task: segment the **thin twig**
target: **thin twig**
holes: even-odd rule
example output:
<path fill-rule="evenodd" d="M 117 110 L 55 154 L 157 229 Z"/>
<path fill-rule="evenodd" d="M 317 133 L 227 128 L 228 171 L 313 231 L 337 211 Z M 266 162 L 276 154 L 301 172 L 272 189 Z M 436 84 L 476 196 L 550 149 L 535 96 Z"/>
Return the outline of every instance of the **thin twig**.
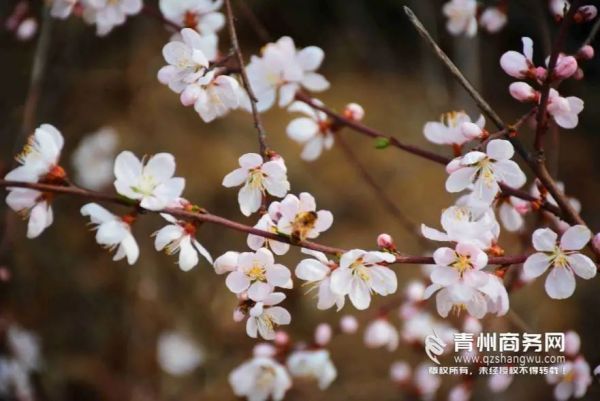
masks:
<path fill-rule="evenodd" d="M 298 241 L 289 236 L 266 231 L 242 224 L 205 211 L 199 212 L 191 211 L 175 208 L 166 208 L 159 211 L 144 210 L 145 213 L 165 213 L 179 219 L 195 221 L 201 223 L 210 223 L 222 226 L 237 231 L 283 242 L 292 245 L 338 256 L 346 252 L 345 249 L 328 246 L 309 241 Z M 36 190 L 44 193 L 61 194 L 69 195 L 91 200 L 131 207 L 138 207 L 134 201 L 114 195 L 91 191 L 78 187 L 4 180 L 0 178 L 0 188 L 26 188 Z M 393 264 L 434 264 L 433 257 L 402 255 L 398 254 Z M 492 257 L 488 259 L 490 265 L 513 265 L 523 263 L 528 255 L 516 255 L 514 256 Z"/>
<path fill-rule="evenodd" d="M 597 20 L 594 24 L 588 36 L 581 46 L 580 49 L 584 47 L 585 46 L 590 45 L 595 38 L 597 34 L 600 29 L 600 18 L 597 18 Z"/>
<path fill-rule="evenodd" d="M 504 122 L 463 75 L 454 64 L 435 42 L 422 24 L 410 9 L 405 6 L 404 9 L 411 22 L 415 27 L 419 33 L 430 45 L 436 54 L 452 74 L 472 97 L 482 112 L 487 115 L 500 130 L 509 128 Z M 508 138 L 514 146 L 517 152 L 524 160 L 535 174 L 540 181 L 557 202 L 562 213 L 557 214 L 569 223 L 586 225 L 579 215 L 572 207 L 567 198 L 558 187 L 556 183 L 549 173 L 544 163 L 539 163 L 540 157 L 533 158 L 516 138 Z M 593 247 L 594 252 L 600 256 L 600 250 Z"/>
<path fill-rule="evenodd" d="M 226 16 L 231 44 L 236 56 L 239 66 L 243 86 L 248 96 L 254 121 L 254 125 L 258 133 L 260 153 L 266 161 L 268 157 L 268 148 L 266 142 L 266 132 L 263 126 L 261 118 L 257 108 L 257 99 L 247 76 L 242 52 L 240 48 L 235 26 L 232 8 L 230 0 L 225 0 Z"/>
<path fill-rule="evenodd" d="M 372 138 L 384 138 L 388 139 L 391 146 L 395 147 L 414 155 L 437 163 L 445 166 L 452 160 L 448 158 L 413 145 L 403 143 L 395 137 L 391 136 L 367 126 L 345 117 L 337 113 L 325 106 L 315 102 L 308 96 L 299 92 L 295 98 L 328 115 L 337 124 L 348 127 L 356 132 Z M 508 186 L 504 184 L 499 184 L 504 194 L 512 196 L 532 202 L 537 202 L 540 200 L 528 193 Z M 562 218 L 561 209 L 547 202 L 543 202 L 541 206 L 544 209 Z"/>
<path fill-rule="evenodd" d="M 336 140 L 347 159 L 350 165 L 352 165 L 360 175 L 364 181 L 372 191 L 377 199 L 381 202 L 391 215 L 395 217 L 406 232 L 412 235 L 417 235 L 418 240 L 425 242 L 424 238 L 419 234 L 417 225 L 410 220 L 387 194 L 385 190 L 378 184 L 367 169 L 361 162 L 341 134 L 336 133 Z"/>

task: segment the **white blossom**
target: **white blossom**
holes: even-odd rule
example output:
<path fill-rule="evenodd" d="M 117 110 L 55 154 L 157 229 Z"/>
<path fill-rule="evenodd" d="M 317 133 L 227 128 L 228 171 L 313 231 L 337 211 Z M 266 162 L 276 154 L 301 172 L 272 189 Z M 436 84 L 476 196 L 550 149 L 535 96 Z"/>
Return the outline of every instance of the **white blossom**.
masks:
<path fill-rule="evenodd" d="M 510 141 L 497 139 L 489 142 L 486 148 L 486 152 L 472 151 L 461 157 L 453 159 L 446 168 L 449 174 L 446 184 L 446 191 L 451 192 L 460 192 L 474 184 L 473 193 L 476 198 L 490 205 L 500 190 L 499 184 L 502 183 L 514 188 L 519 188 L 525 184 L 526 176 L 515 162 L 510 160 L 514 154 L 514 149 Z"/>
<path fill-rule="evenodd" d="M 243 185 L 238 194 L 238 201 L 241 210 L 244 215 L 248 216 L 259 210 L 263 196 L 267 193 L 276 197 L 284 197 L 289 190 L 290 186 L 287 176 L 287 170 L 284 160 L 280 157 L 264 162 L 261 156 L 255 153 L 248 153 L 243 155 L 239 159 L 239 168 L 226 175 L 223 180 L 222 185 L 228 188 Z"/>
<path fill-rule="evenodd" d="M 318 381 L 319 388 L 324 391 L 334 381 L 337 376 L 337 371 L 330 358 L 329 352 L 323 348 L 318 350 L 304 350 L 294 351 L 288 358 L 286 363 L 290 374 L 294 377 L 314 379 Z"/>
<path fill-rule="evenodd" d="M 285 107 L 292 101 L 297 90 L 301 88 L 318 92 L 325 90 L 329 87 L 329 82 L 320 74 L 316 72 L 325 56 L 323 50 L 315 46 L 310 46 L 298 51 L 291 37 L 282 37 L 277 42 L 268 44 L 261 50 L 261 57 L 253 56 L 246 69 L 250 83 L 258 99 L 257 106 L 260 112 L 269 109 L 275 102 L 277 96 L 279 95 L 279 107 Z M 244 107 L 249 110 L 249 99 L 245 96 Z"/>
<path fill-rule="evenodd" d="M 157 344 L 157 356 L 160 367 L 169 374 L 175 376 L 183 376 L 191 373 L 204 362 L 205 357 L 204 352 L 189 336 L 178 331 L 168 331 L 160 334 Z"/>
<path fill-rule="evenodd" d="M 124 151 L 116 157 L 114 168 L 115 180 L 114 185 L 118 193 L 130 199 L 139 200 L 142 208 L 155 211 L 160 210 L 181 196 L 185 185 L 185 178 L 173 177 L 176 165 L 174 157 L 168 153 L 160 153 L 152 156 L 146 161 L 140 161 L 132 152 Z"/>
<path fill-rule="evenodd" d="M 463 130 L 463 124 L 468 123 L 473 123 L 469 115 L 462 111 L 454 111 L 442 114 L 440 121 L 431 121 L 426 123 L 423 129 L 424 135 L 430 142 L 441 145 L 455 145 L 460 146 L 478 136 L 469 135 L 470 131 Z M 474 123 L 479 129 L 479 134 L 485 125 L 485 118 L 481 115 Z"/>
<path fill-rule="evenodd" d="M 533 246 L 537 252 L 529 256 L 524 264 L 524 273 L 529 278 L 539 277 L 550 268 L 550 272 L 545 280 L 545 289 L 550 297 L 556 299 L 564 299 L 569 297 L 574 293 L 576 285 L 575 274 L 584 279 L 592 279 L 596 274 L 597 268 L 594 262 L 588 257 L 579 252 L 591 240 L 591 232 L 585 226 L 575 225 L 566 230 L 559 241 L 556 233 L 549 228 L 538 229 L 533 233 L 532 240 Z"/>
<path fill-rule="evenodd" d="M 262 248 L 254 252 L 247 252 L 239 253 L 236 262 L 235 268 L 230 271 L 226 279 L 226 284 L 229 290 L 237 294 L 247 292 L 249 297 L 255 301 L 263 298 L 273 291 L 274 287 L 288 288 L 292 288 L 291 273 L 284 265 L 276 264 L 272 253 L 267 248 Z M 224 259 L 218 259 L 220 265 Z"/>
<path fill-rule="evenodd" d="M 300 117 L 293 120 L 287 125 L 286 132 L 288 137 L 304 146 L 301 155 L 302 159 L 308 161 L 316 160 L 321 154 L 325 150 L 331 149 L 334 143 L 334 135 L 325 113 L 319 110 L 313 108 L 309 105 L 300 101 L 294 101 L 288 108 L 288 112 L 301 113 L 305 117 Z M 312 99 L 317 104 L 322 104 L 318 99 Z"/>
<path fill-rule="evenodd" d="M 225 18 L 223 14 L 217 11 L 222 7 L 223 0 L 160 0 L 159 5 L 160 10 L 166 19 L 176 24 L 187 28 L 191 28 L 203 35 L 213 34 L 222 29 L 225 24 Z"/>
<path fill-rule="evenodd" d="M 241 397 L 245 397 L 250 401 L 266 401 L 271 398 L 274 401 L 282 401 L 286 392 L 292 385 L 291 379 L 286 369 L 281 365 L 272 359 L 267 357 L 255 357 L 250 360 L 245 362 L 230 373 L 229 378 L 229 382 L 236 396 Z"/>
<path fill-rule="evenodd" d="M 131 266 L 136 262 L 139 256 L 139 248 L 136 241 L 131 232 L 131 226 L 128 222 L 118 216 L 114 215 L 101 206 L 95 203 L 88 203 L 81 208 L 81 214 L 84 216 L 89 216 L 92 224 L 95 225 L 97 243 L 112 251 L 116 247 L 117 251 L 112 259 L 116 261 L 127 257 L 127 261 Z"/>
<path fill-rule="evenodd" d="M 301 252 L 314 257 L 309 259 L 305 259 L 300 262 L 295 269 L 295 273 L 298 278 L 306 281 L 306 285 L 311 285 L 311 290 L 318 287 L 318 297 L 317 308 L 322 310 L 329 309 L 336 304 L 338 312 L 344 306 L 345 300 L 344 295 L 337 294 L 332 291 L 331 284 L 331 276 L 332 268 L 338 265 L 334 262 L 329 260 L 325 254 L 321 252 L 309 250 L 303 248 Z"/>
<path fill-rule="evenodd" d="M 389 352 L 395 351 L 399 344 L 399 335 L 397 329 L 390 323 L 388 319 L 382 318 L 378 318 L 369 323 L 365 329 L 364 340 L 365 345 L 369 348 L 374 348 L 385 347 Z"/>
<path fill-rule="evenodd" d="M 589 365 L 583 356 L 579 356 L 572 361 L 568 360 L 557 367 L 559 374 L 547 374 L 546 379 L 549 384 L 555 385 L 553 394 L 556 401 L 566 401 L 572 397 L 577 398 L 582 398 L 586 393 L 588 388 L 592 382 L 591 370 Z"/>
<path fill-rule="evenodd" d="M 99 190 L 109 184 L 112 178 L 114 161 L 118 142 L 118 137 L 116 131 L 112 128 L 108 127 L 104 127 L 87 136 L 81 141 L 72 155 L 71 161 L 76 170 L 75 181 L 87 188 L 95 190 Z"/>
<path fill-rule="evenodd" d="M 179 220 L 168 214 L 162 214 L 162 217 L 170 223 L 153 234 L 155 237 L 155 248 L 158 252 L 164 249 L 168 255 L 179 253 L 178 263 L 182 271 L 188 271 L 197 265 L 199 261 L 199 254 L 203 256 L 210 264 L 214 264 L 210 253 L 195 239 L 196 227 L 193 223 Z"/>
<path fill-rule="evenodd" d="M 277 227 L 278 231 L 300 240 L 311 239 L 317 238 L 321 233 L 329 229 L 333 222 L 333 214 L 327 210 L 316 210 L 316 203 L 314 198 L 310 193 L 302 192 L 297 198 L 294 194 L 289 194 L 281 201 L 280 208 L 281 217 L 278 222 Z"/>
<path fill-rule="evenodd" d="M 523 216 L 530 211 L 530 204 L 526 201 L 516 197 L 511 196 L 500 200 L 499 209 L 499 217 L 505 229 L 510 232 L 515 232 L 521 230 L 523 227 L 525 222 Z"/>
<path fill-rule="evenodd" d="M 547 110 L 557 124 L 561 127 L 567 129 L 575 128 L 578 124 L 579 120 L 578 114 L 584 109 L 584 102 L 579 98 L 574 96 L 566 97 L 562 97 L 555 89 L 551 88 L 549 95 Z"/>
<path fill-rule="evenodd" d="M 359 249 L 355 249 L 347 252 L 342 255 L 340 261 L 340 266 L 331 273 L 331 290 L 336 294 L 349 296 L 350 300 L 357 309 L 362 310 L 369 308 L 371 300 L 371 291 L 383 296 L 394 293 L 397 289 L 397 279 L 395 273 L 384 264 L 395 261 L 395 256 L 388 253 L 373 251 L 369 252 Z"/>
<path fill-rule="evenodd" d="M 443 317 L 447 317 L 449 312 L 455 307 L 459 311 L 465 308 L 472 317 L 481 318 L 487 313 L 496 313 L 503 316 L 508 310 L 508 296 L 505 288 L 494 275 L 481 271 L 487 266 L 488 256 L 475 245 L 461 242 L 457 244 L 456 249 L 446 248 L 439 248 L 434 253 L 435 266 L 431 273 L 432 284 L 427 288 L 425 297 L 428 298 L 437 291 L 436 302 L 438 313 Z"/>
<path fill-rule="evenodd" d="M 477 32 L 477 21 L 476 17 L 477 7 L 477 2 L 474 0 L 451 0 L 444 4 L 442 11 L 444 15 L 448 18 L 446 25 L 447 30 L 453 35 L 457 35 L 464 34 L 469 37 L 475 36 Z"/>
<path fill-rule="evenodd" d="M 506 24 L 508 19 L 506 13 L 498 7 L 487 7 L 481 14 L 479 21 L 481 26 L 489 32 L 491 33 L 495 33 L 501 30 Z"/>
<path fill-rule="evenodd" d="M 503 54 L 500 59 L 500 64 L 503 70 L 510 76 L 520 79 L 531 77 L 535 77 L 535 66 L 533 62 L 533 41 L 528 37 L 522 37 L 523 49 L 522 53 L 514 51 L 508 51 Z"/>
<path fill-rule="evenodd" d="M 285 294 L 278 292 L 272 292 L 254 304 L 248 313 L 249 315 L 246 324 L 246 331 L 249 337 L 255 338 L 259 335 L 266 340 L 274 340 L 276 336 L 276 329 L 282 325 L 288 325 L 291 321 L 291 315 L 287 310 L 280 306 L 275 306 L 285 300 Z"/>
<path fill-rule="evenodd" d="M 97 32 L 98 36 L 103 36 L 107 34 L 115 27 L 124 24 L 127 17 L 137 14 L 141 11 L 143 4 L 142 0 L 86 0 L 84 10 L 83 16 L 86 21 L 91 24 L 96 24 Z"/>
<path fill-rule="evenodd" d="M 254 250 L 257 250 L 263 247 L 268 247 L 275 255 L 283 255 L 287 253 L 290 247 L 289 243 L 281 242 L 276 240 L 253 234 L 249 234 L 247 238 L 247 243 L 248 247 Z M 269 212 L 261 216 L 254 228 L 269 232 L 276 234 L 278 233 L 277 224 L 281 216 L 280 209 L 281 202 L 275 201 L 269 205 L 268 211 Z"/>

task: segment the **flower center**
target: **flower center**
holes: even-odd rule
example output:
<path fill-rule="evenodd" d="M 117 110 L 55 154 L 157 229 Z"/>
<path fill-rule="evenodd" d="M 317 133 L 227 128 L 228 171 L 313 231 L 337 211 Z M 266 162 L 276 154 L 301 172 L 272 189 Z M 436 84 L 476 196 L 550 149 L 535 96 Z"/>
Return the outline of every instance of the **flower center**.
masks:
<path fill-rule="evenodd" d="M 564 252 L 557 245 L 552 253 L 551 258 L 552 262 L 555 267 L 561 267 L 565 268 L 569 266 L 569 263 L 567 258 L 567 254 Z"/>
<path fill-rule="evenodd" d="M 157 184 L 153 176 L 147 175 L 142 175 L 138 185 L 139 186 L 131 188 L 136 192 L 147 196 L 151 195 L 155 188 L 156 188 Z"/>
<path fill-rule="evenodd" d="M 367 282 L 371 280 L 371 277 L 368 271 L 368 269 L 363 263 L 363 261 L 361 257 L 351 264 L 350 269 L 352 269 L 352 273 L 356 276 L 358 276 L 362 281 Z"/>
<path fill-rule="evenodd" d="M 265 176 L 261 169 L 260 168 L 256 168 L 251 170 L 247 181 L 250 186 L 254 189 L 260 189 L 262 192 L 263 186 L 263 180 Z"/>
<path fill-rule="evenodd" d="M 461 275 L 466 271 L 472 269 L 472 265 L 470 260 L 470 256 L 457 254 L 457 258 L 456 260 L 452 265 L 452 267 L 456 269 Z"/>
<path fill-rule="evenodd" d="M 254 264 L 246 273 L 249 278 L 254 281 L 258 281 L 265 282 L 266 280 L 266 274 L 265 269 L 261 266 L 257 264 Z"/>
<path fill-rule="evenodd" d="M 273 368 L 266 366 L 261 366 L 259 375 L 256 382 L 256 386 L 262 390 L 267 391 L 271 389 L 275 380 L 275 372 Z"/>
<path fill-rule="evenodd" d="M 292 225 L 292 231 L 294 236 L 303 240 L 307 237 L 308 234 L 315 226 L 317 218 L 317 213 L 313 211 L 308 211 L 306 212 L 302 212 L 297 214 Z"/>
<path fill-rule="evenodd" d="M 183 20 L 183 25 L 186 27 L 190 28 L 195 29 L 198 24 L 199 20 L 199 15 L 195 12 L 188 10 L 187 10 L 184 15 Z"/>

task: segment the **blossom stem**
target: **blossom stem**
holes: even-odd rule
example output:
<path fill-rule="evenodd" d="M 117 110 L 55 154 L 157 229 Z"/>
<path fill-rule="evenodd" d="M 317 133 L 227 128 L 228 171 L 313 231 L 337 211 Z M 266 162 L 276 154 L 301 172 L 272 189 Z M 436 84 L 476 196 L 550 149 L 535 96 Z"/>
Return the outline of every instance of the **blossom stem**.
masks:
<path fill-rule="evenodd" d="M 297 241 L 289 236 L 274 233 L 254 228 L 205 211 L 199 212 L 189 211 L 177 208 L 166 208 L 158 211 L 143 210 L 147 213 L 166 213 L 176 218 L 190 220 L 201 223 L 205 222 L 223 226 L 236 231 L 252 234 L 296 246 L 339 256 L 348 250 L 307 241 Z M 43 192 L 58 194 L 64 194 L 102 202 L 106 202 L 130 207 L 138 205 L 134 201 L 114 195 L 87 190 L 80 187 L 15 181 L 0 180 L 0 188 L 9 188 L 14 187 L 27 188 Z M 396 259 L 392 264 L 434 264 L 433 258 L 429 256 L 415 256 L 396 254 Z M 510 265 L 523 263 L 528 255 L 493 257 L 489 258 L 489 265 Z"/>
<path fill-rule="evenodd" d="M 268 158 L 268 148 L 266 142 L 266 133 L 259 113 L 257 107 L 257 99 L 249 81 L 246 71 L 242 52 L 240 48 L 235 26 L 233 13 L 231 4 L 231 0 L 225 0 L 226 17 L 229 33 L 232 48 L 236 56 L 239 65 L 240 73 L 242 80 L 242 84 L 249 98 L 254 124 L 258 134 L 260 153 L 266 161 Z"/>

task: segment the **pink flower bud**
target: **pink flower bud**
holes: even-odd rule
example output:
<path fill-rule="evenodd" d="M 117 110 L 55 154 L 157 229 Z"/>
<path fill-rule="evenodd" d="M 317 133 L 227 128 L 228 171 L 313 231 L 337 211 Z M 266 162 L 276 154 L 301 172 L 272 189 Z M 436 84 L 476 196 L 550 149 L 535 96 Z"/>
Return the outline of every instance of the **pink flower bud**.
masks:
<path fill-rule="evenodd" d="M 407 362 L 399 361 L 401 362 L 395 362 L 391 365 L 390 370 L 390 377 L 392 381 L 399 383 L 405 383 L 409 381 L 411 376 L 411 369 Z"/>
<path fill-rule="evenodd" d="M 286 345 L 289 343 L 290 339 L 289 335 L 284 331 L 280 330 L 279 330 L 275 332 L 274 344 L 282 346 L 282 345 Z"/>
<path fill-rule="evenodd" d="M 4 266 L 0 266 L 0 282 L 9 282 L 11 279 L 11 272 L 8 268 Z"/>
<path fill-rule="evenodd" d="M 509 91 L 511 95 L 514 98 L 522 102 L 529 102 L 536 101 L 538 94 L 530 85 L 524 82 L 513 82 L 509 87 Z"/>
<path fill-rule="evenodd" d="M 378 247 L 385 249 L 389 249 L 394 247 L 394 243 L 393 239 L 389 234 L 383 233 L 377 237 L 377 243 Z"/>
<path fill-rule="evenodd" d="M 598 233 L 593 237 L 592 241 L 592 245 L 597 249 L 600 249 L 600 233 Z"/>
<path fill-rule="evenodd" d="M 354 316 L 348 315 L 346 315 L 341 318 L 340 323 L 340 327 L 342 332 L 346 334 L 354 334 L 358 329 L 358 322 Z"/>
<path fill-rule="evenodd" d="M 589 60 L 593 58 L 595 53 L 594 48 L 590 45 L 585 45 L 578 51 L 577 56 L 579 58 L 583 60 Z"/>
<path fill-rule="evenodd" d="M 547 70 L 543 67 L 536 67 L 535 72 L 534 70 L 535 76 L 535 77 L 538 81 L 542 82 L 546 79 L 547 75 Z"/>
<path fill-rule="evenodd" d="M 363 118 L 365 113 L 363 107 L 360 105 L 356 103 L 350 103 L 345 106 L 345 108 L 343 114 L 346 118 L 356 121 L 361 121 Z"/>
<path fill-rule="evenodd" d="M 425 289 L 425 285 L 420 281 L 411 281 L 407 286 L 405 290 L 406 298 L 411 302 L 419 302 L 423 300 Z"/>
<path fill-rule="evenodd" d="M 244 320 L 245 316 L 244 312 L 241 309 L 237 308 L 236 308 L 233 313 L 233 320 L 236 322 L 240 322 Z"/>
<path fill-rule="evenodd" d="M 578 68 L 574 75 L 572 77 L 573 79 L 578 80 L 582 80 L 584 77 L 584 73 L 582 69 L 580 68 Z"/>
<path fill-rule="evenodd" d="M 461 125 L 461 131 L 463 135 L 464 136 L 470 140 L 481 137 L 483 131 L 477 124 L 469 122 L 466 122 Z"/>
<path fill-rule="evenodd" d="M 579 353 L 581 342 L 580 337 L 577 333 L 573 331 L 568 331 L 570 332 L 565 333 L 565 354 L 568 356 L 575 357 Z"/>
<path fill-rule="evenodd" d="M 22 41 L 26 41 L 30 39 L 34 36 L 37 31 L 38 25 L 37 21 L 33 18 L 28 18 L 21 22 L 21 23 L 18 27 L 16 34 L 17 38 Z"/>
<path fill-rule="evenodd" d="M 201 88 L 197 85 L 188 85 L 181 94 L 180 97 L 181 103 L 185 106 L 190 106 L 194 104 L 202 92 Z"/>
<path fill-rule="evenodd" d="M 322 323 L 317 326 L 314 337 L 316 344 L 320 346 L 324 346 L 328 344 L 332 337 L 332 329 L 330 325 L 326 323 Z"/>
<path fill-rule="evenodd" d="M 572 76 L 576 72 L 578 68 L 578 64 L 576 59 L 572 56 L 565 56 L 561 55 L 558 59 L 554 71 L 554 77 L 557 79 L 566 79 Z"/>

